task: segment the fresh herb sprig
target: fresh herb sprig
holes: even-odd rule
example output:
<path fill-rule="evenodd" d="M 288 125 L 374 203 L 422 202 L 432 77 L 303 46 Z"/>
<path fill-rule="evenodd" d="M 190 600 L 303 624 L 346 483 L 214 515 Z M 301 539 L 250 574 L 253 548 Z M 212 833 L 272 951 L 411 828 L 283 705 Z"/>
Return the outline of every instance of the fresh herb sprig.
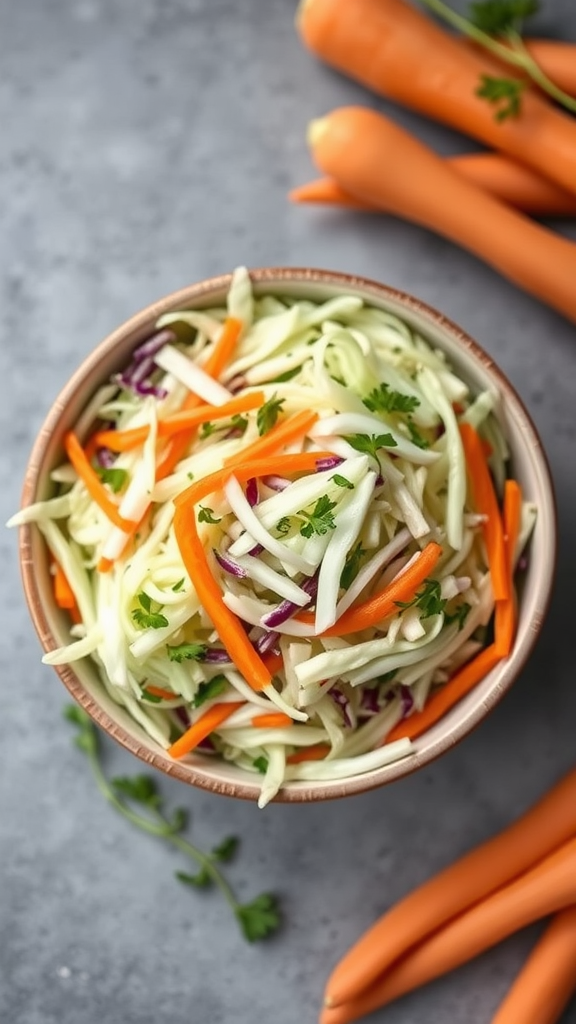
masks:
<path fill-rule="evenodd" d="M 128 470 L 115 467 L 110 467 L 94 466 L 95 470 L 102 483 L 109 485 L 114 494 L 120 493 L 126 484 L 128 477 Z"/>
<path fill-rule="evenodd" d="M 280 399 L 274 394 L 267 402 L 259 408 L 256 419 L 259 435 L 263 435 L 275 426 L 279 414 L 286 399 Z"/>
<path fill-rule="evenodd" d="M 361 401 L 371 412 L 403 413 L 409 413 L 414 411 L 420 404 L 419 400 L 416 396 L 412 396 L 404 394 L 395 390 L 391 390 L 387 383 L 383 382 Z"/>
<path fill-rule="evenodd" d="M 502 61 L 526 75 L 555 101 L 572 112 L 576 112 L 576 99 L 570 96 L 549 79 L 527 48 L 521 34 L 523 20 L 538 10 L 538 0 L 485 0 L 473 3 L 469 19 L 459 14 L 442 0 L 419 0 L 422 4 L 430 9 L 443 20 Z M 520 94 L 517 94 L 518 103 L 513 102 L 509 105 L 507 114 L 501 112 L 506 109 L 499 105 L 494 116 L 500 121 L 509 116 L 516 116 L 520 109 Z M 489 95 L 483 97 L 489 102 L 494 102 Z M 517 82 L 514 78 L 508 82 Z"/>
<path fill-rule="evenodd" d="M 231 835 L 207 854 L 182 836 L 187 824 L 187 814 L 183 808 L 176 808 L 171 814 L 164 809 L 163 800 L 152 777 L 140 774 L 128 777 L 108 778 L 103 770 L 101 742 L 97 729 L 85 711 L 75 705 L 65 707 L 64 715 L 77 729 L 75 742 L 87 757 L 99 790 L 106 800 L 127 820 L 136 827 L 169 843 L 197 865 L 199 869 L 195 874 L 177 871 L 174 876 L 184 884 L 195 887 L 207 887 L 214 883 L 228 903 L 245 939 L 251 942 L 262 940 L 273 934 L 280 927 L 280 913 L 277 898 L 270 893 L 262 893 L 249 903 L 240 903 L 218 865 L 229 861 L 236 852 L 239 840 Z M 140 813 L 135 807 L 145 811 Z"/>
<path fill-rule="evenodd" d="M 483 73 L 480 77 L 480 84 L 476 90 L 476 95 L 486 100 L 495 107 L 495 119 L 500 122 L 512 117 L 517 117 L 521 110 L 521 98 L 526 84 L 520 80 L 491 76 Z"/>
<path fill-rule="evenodd" d="M 140 606 L 132 611 L 132 618 L 136 624 L 142 628 L 149 628 L 156 629 L 165 627 L 169 625 L 169 621 L 162 612 L 163 606 L 154 602 L 146 592 L 142 591 L 137 595 L 137 599 Z"/>
<path fill-rule="evenodd" d="M 300 534 L 309 539 L 314 534 L 322 536 L 332 530 L 336 527 L 332 510 L 336 507 L 336 502 L 331 500 L 327 495 L 323 495 L 317 501 L 311 513 L 303 509 L 296 513 L 307 521 L 300 528 Z"/>

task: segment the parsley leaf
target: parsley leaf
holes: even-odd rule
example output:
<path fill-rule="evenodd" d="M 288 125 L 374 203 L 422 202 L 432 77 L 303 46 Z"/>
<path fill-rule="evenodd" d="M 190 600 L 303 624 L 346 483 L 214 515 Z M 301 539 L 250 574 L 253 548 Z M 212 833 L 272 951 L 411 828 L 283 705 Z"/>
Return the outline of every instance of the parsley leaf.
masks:
<path fill-rule="evenodd" d="M 219 518 L 215 517 L 213 509 L 202 505 L 200 505 L 199 508 L 198 518 L 198 522 L 204 522 L 210 524 L 216 524 L 221 522 L 221 517 Z"/>
<path fill-rule="evenodd" d="M 207 645 L 200 643 L 193 643 L 184 642 L 177 645 L 166 645 L 167 653 L 170 661 L 180 663 L 185 660 L 191 660 L 200 661 L 204 659 L 207 649 Z"/>
<path fill-rule="evenodd" d="M 309 539 L 313 534 L 324 535 L 330 530 L 335 529 L 336 525 L 332 511 L 336 506 L 336 502 L 329 499 L 328 495 L 324 495 L 317 500 L 312 512 L 310 513 L 303 509 L 297 513 L 308 521 L 300 527 L 300 534 Z"/>
<path fill-rule="evenodd" d="M 344 436 L 344 439 L 356 450 L 364 454 L 368 454 L 378 461 L 378 449 L 385 447 L 396 447 L 397 443 L 390 433 L 379 435 L 357 434 Z"/>
<path fill-rule="evenodd" d="M 453 613 L 445 613 L 445 621 L 447 625 L 457 621 L 459 631 L 461 630 L 471 609 L 471 604 L 464 602 L 457 607 Z"/>
<path fill-rule="evenodd" d="M 262 435 L 266 433 L 275 425 L 280 411 L 285 402 L 285 399 L 278 399 L 275 394 L 257 411 L 257 426 L 259 434 Z"/>
<path fill-rule="evenodd" d="M 200 684 L 194 698 L 193 703 L 194 707 L 197 708 L 207 701 L 224 693 L 228 685 L 228 681 L 224 675 L 218 674 L 209 681 Z"/>
<path fill-rule="evenodd" d="M 221 428 L 218 427 L 213 423 L 209 421 L 202 424 L 200 430 L 199 435 L 199 439 L 202 440 L 207 438 Z"/>
<path fill-rule="evenodd" d="M 271 894 L 263 893 L 250 903 L 238 906 L 236 914 L 246 939 L 251 942 L 263 939 L 278 929 L 280 922 L 280 916 L 276 897 Z"/>
<path fill-rule="evenodd" d="M 128 476 L 128 471 L 120 468 L 95 466 L 95 470 L 102 483 L 109 485 L 111 489 L 115 494 L 120 492 L 126 483 Z"/>
<path fill-rule="evenodd" d="M 495 107 L 494 117 L 496 121 L 501 122 L 511 117 L 515 118 L 519 115 L 521 107 L 521 97 L 525 87 L 525 83 L 516 79 L 494 77 L 486 74 L 480 74 L 480 84 L 476 90 L 476 95 L 484 99 Z"/>
<path fill-rule="evenodd" d="M 351 483 L 347 478 L 340 474 L 336 473 L 331 478 L 337 485 L 343 488 L 348 489 L 354 489 L 354 484 Z"/>
<path fill-rule="evenodd" d="M 183 577 L 174 584 L 172 588 L 171 588 L 173 592 L 177 593 L 177 592 L 181 591 L 182 588 L 185 582 L 185 577 Z"/>
<path fill-rule="evenodd" d="M 365 549 L 362 546 L 361 542 L 358 542 L 354 549 L 348 555 L 343 569 L 341 575 L 339 583 L 340 587 L 347 590 L 358 574 L 362 558 L 365 553 Z"/>
<path fill-rule="evenodd" d="M 124 796 L 137 803 L 151 807 L 157 807 L 160 799 L 158 795 L 155 781 L 151 776 L 139 774 L 129 777 L 116 777 L 111 780 L 111 784 L 117 794 Z"/>
<path fill-rule="evenodd" d="M 373 390 L 367 397 L 363 399 L 363 403 L 371 412 L 385 412 L 392 413 L 396 412 L 409 413 L 413 411 L 420 403 L 418 398 L 414 396 L 409 396 L 394 390 L 390 390 L 389 385 L 383 381 L 379 387 Z"/>
<path fill-rule="evenodd" d="M 448 600 L 441 597 L 441 585 L 438 580 L 426 579 L 422 590 L 409 602 L 395 602 L 398 607 L 405 609 L 416 606 L 423 610 L 422 619 L 443 613 Z"/>
<path fill-rule="evenodd" d="M 152 607 L 152 601 L 148 594 L 142 591 L 137 595 L 137 599 L 141 607 L 132 611 L 132 617 L 135 623 L 142 628 L 147 628 L 158 629 L 169 625 L 169 622 L 165 615 L 161 614 L 162 605 L 159 605 L 158 610 L 154 611 Z"/>
<path fill-rule="evenodd" d="M 426 449 L 430 447 L 429 441 L 422 435 L 411 419 L 407 419 L 407 424 L 411 441 L 418 447 L 422 449 Z"/>
<path fill-rule="evenodd" d="M 276 529 L 281 535 L 285 535 L 290 531 L 291 527 L 291 522 L 290 517 L 286 516 L 281 518 L 276 525 Z"/>
<path fill-rule="evenodd" d="M 213 859 L 222 862 L 226 862 L 232 859 L 237 851 L 239 845 L 239 841 L 238 837 L 232 835 L 227 837 L 217 846 L 212 851 L 212 855 Z"/>
<path fill-rule="evenodd" d="M 235 414 L 231 419 L 231 424 L 233 428 L 239 431 L 243 434 L 246 430 L 248 426 L 248 418 L 239 414 Z"/>
<path fill-rule="evenodd" d="M 199 872 L 192 874 L 181 871 L 176 871 L 174 874 L 176 879 L 186 885 L 197 887 L 197 888 L 206 887 L 213 881 L 210 874 L 206 867 L 203 867 Z"/>
<path fill-rule="evenodd" d="M 481 0 L 470 4 L 470 21 L 488 35 L 503 35 L 511 31 L 518 30 L 523 19 L 530 17 L 539 11 L 539 0 Z"/>
<path fill-rule="evenodd" d="M 262 755 L 253 760 L 253 766 L 262 774 L 266 774 L 268 767 L 268 759 Z"/>
<path fill-rule="evenodd" d="M 295 377 L 300 371 L 302 367 L 298 366 L 286 371 L 275 378 L 273 382 L 280 383 L 289 381 Z"/>

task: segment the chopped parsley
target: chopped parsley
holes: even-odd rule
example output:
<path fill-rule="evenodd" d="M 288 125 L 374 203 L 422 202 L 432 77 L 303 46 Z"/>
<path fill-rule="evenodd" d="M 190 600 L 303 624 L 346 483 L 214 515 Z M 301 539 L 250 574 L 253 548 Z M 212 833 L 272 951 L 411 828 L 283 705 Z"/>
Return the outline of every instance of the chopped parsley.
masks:
<path fill-rule="evenodd" d="M 455 622 L 458 624 L 458 629 L 461 630 L 471 609 L 471 604 L 464 602 L 457 607 L 453 613 L 446 613 L 445 618 L 446 624 L 451 624 Z"/>
<path fill-rule="evenodd" d="M 387 433 L 380 435 L 357 434 L 344 436 L 344 439 L 356 450 L 364 454 L 368 454 L 378 461 L 378 449 L 385 447 L 389 448 L 398 446 L 392 434 Z"/>
<path fill-rule="evenodd" d="M 423 613 L 421 618 L 426 618 L 443 613 L 448 600 L 441 597 L 441 585 L 438 580 L 428 579 L 424 581 L 423 589 L 409 602 L 395 602 L 399 608 L 406 609 L 415 606 L 421 609 Z"/>
<path fill-rule="evenodd" d="M 285 399 L 278 399 L 275 394 L 257 411 L 257 425 L 259 436 L 267 433 L 276 423 L 281 409 L 285 402 Z"/>
<path fill-rule="evenodd" d="M 336 527 L 332 510 L 336 507 L 336 502 L 329 499 L 328 495 L 323 495 L 317 501 L 312 512 L 308 512 L 304 509 L 299 511 L 297 514 L 307 520 L 301 527 L 300 534 L 309 539 L 314 534 L 323 535 Z"/>
<path fill-rule="evenodd" d="M 383 382 L 380 386 L 372 391 L 367 397 L 363 399 L 363 403 L 371 412 L 406 413 L 411 413 L 420 403 L 418 398 L 414 396 L 409 396 L 395 390 L 391 390 L 388 384 Z"/>
<path fill-rule="evenodd" d="M 200 684 L 194 698 L 193 703 L 195 708 L 199 707 L 207 701 L 224 693 L 228 685 L 228 681 L 224 675 L 218 674 L 208 681 Z"/>
<path fill-rule="evenodd" d="M 119 493 L 125 485 L 128 477 L 128 471 L 121 468 L 96 466 L 95 470 L 102 483 L 109 485 L 114 494 Z"/>
<path fill-rule="evenodd" d="M 156 629 L 168 626 L 169 622 L 165 615 L 161 614 L 163 606 L 159 605 L 154 610 L 152 599 L 143 590 L 137 595 L 137 599 L 140 606 L 132 611 L 132 617 L 135 623 L 142 628 L 149 628 Z"/>
<path fill-rule="evenodd" d="M 282 535 L 286 534 L 290 531 L 291 527 L 291 522 L 290 517 L 286 516 L 280 519 L 277 523 L 276 526 L 277 531 Z"/>
<path fill-rule="evenodd" d="M 411 419 L 407 419 L 407 424 L 411 441 L 418 447 L 422 449 L 426 449 L 430 447 L 428 440 L 421 434 Z"/>
<path fill-rule="evenodd" d="M 231 422 L 231 426 L 235 429 L 241 432 L 243 435 L 248 426 L 248 418 L 239 414 L 237 414 L 232 417 Z"/>
<path fill-rule="evenodd" d="M 348 555 L 340 578 L 340 587 L 346 590 L 348 589 L 358 574 L 363 555 L 366 553 L 360 541 L 357 544 Z"/>
<path fill-rule="evenodd" d="M 495 108 L 494 117 L 497 122 L 502 122 L 509 118 L 515 118 L 519 116 L 521 108 L 521 98 L 527 84 L 521 80 L 502 77 L 496 77 L 485 74 L 480 74 L 480 83 L 475 92 L 477 96 L 484 99 Z"/>
<path fill-rule="evenodd" d="M 522 21 L 538 12 L 540 5 L 538 0 L 480 0 L 470 4 L 470 21 L 484 32 L 490 35 L 504 35 L 512 31 L 517 31 Z"/>
<path fill-rule="evenodd" d="M 191 660 L 200 661 L 204 659 L 207 651 L 207 644 L 188 642 L 184 642 L 177 645 L 166 645 L 167 653 L 170 661 L 180 663 L 185 660 Z"/>
<path fill-rule="evenodd" d="M 200 429 L 199 436 L 200 440 L 203 440 L 209 437 L 219 429 L 223 429 L 222 428 L 209 421 L 202 424 Z"/>
<path fill-rule="evenodd" d="M 177 593 L 177 592 L 181 591 L 182 588 L 185 582 L 185 577 L 183 577 L 174 584 L 172 588 L 171 588 L 173 592 Z"/>
<path fill-rule="evenodd" d="M 268 768 L 268 759 L 261 755 L 253 760 L 253 765 L 257 770 L 260 774 L 265 774 Z"/>
<path fill-rule="evenodd" d="M 331 478 L 338 486 L 347 489 L 354 489 L 354 484 L 341 474 L 335 473 Z"/>
<path fill-rule="evenodd" d="M 210 524 L 216 524 L 221 522 L 221 518 L 215 517 L 213 509 L 202 505 L 200 505 L 199 508 L 198 518 L 198 522 Z"/>

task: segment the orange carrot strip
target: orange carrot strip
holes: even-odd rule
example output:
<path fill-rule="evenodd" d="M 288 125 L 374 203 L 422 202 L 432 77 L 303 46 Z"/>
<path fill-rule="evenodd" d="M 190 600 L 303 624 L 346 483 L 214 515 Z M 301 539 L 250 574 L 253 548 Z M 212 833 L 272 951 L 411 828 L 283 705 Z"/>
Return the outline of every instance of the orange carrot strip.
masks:
<path fill-rule="evenodd" d="M 506 565 L 510 587 L 510 595 L 508 600 L 496 602 L 495 613 L 495 643 L 502 658 L 507 657 L 511 650 L 515 633 L 517 614 L 516 599 L 514 589 L 514 553 L 519 533 L 521 517 L 522 495 L 520 485 L 514 480 L 506 480 L 504 494 L 503 517 L 504 523 L 506 558 Z"/>
<path fill-rule="evenodd" d="M 225 465 L 234 465 L 240 460 L 259 458 L 277 453 L 282 447 L 305 435 L 318 418 L 316 413 L 303 410 L 277 425 L 265 435 L 254 442 L 238 455 L 233 456 L 226 460 Z"/>
<path fill-rule="evenodd" d="M 284 728 L 293 725 L 293 720 L 287 714 L 280 712 L 275 713 L 265 713 L 254 716 L 251 720 L 252 726 L 256 728 Z"/>
<path fill-rule="evenodd" d="M 411 951 L 358 997 L 332 1010 L 325 1011 L 320 1019 L 322 1024 L 345 1024 L 380 1007 L 460 966 L 529 924 L 576 902 L 576 839 L 572 838 L 531 869 L 455 918 Z M 517 1024 L 524 1024 L 524 1018 L 517 1018 Z"/>
<path fill-rule="evenodd" d="M 92 498 L 99 506 L 111 522 L 125 532 L 129 533 L 136 528 L 137 524 L 132 521 L 124 519 L 118 512 L 118 507 L 111 499 L 107 491 L 90 464 L 77 438 L 73 432 L 68 432 L 64 438 L 64 447 L 69 460 L 79 477 L 83 482 Z"/>
<path fill-rule="evenodd" d="M 506 600 L 510 598 L 510 582 L 507 570 L 503 527 L 497 500 L 490 472 L 482 448 L 482 440 L 471 424 L 461 423 L 460 432 L 465 455 L 468 475 L 475 505 L 478 511 L 486 517 L 483 527 L 493 592 L 495 601 Z"/>
<path fill-rule="evenodd" d="M 217 380 L 228 362 L 237 342 L 243 326 L 241 321 L 236 318 L 228 317 L 210 355 L 203 366 L 204 371 Z M 171 474 L 175 466 L 182 458 L 187 450 L 194 435 L 194 430 L 187 433 L 182 433 L 170 441 L 157 466 L 156 479 L 160 480 Z M 187 397 L 183 404 L 183 410 L 195 409 L 200 403 L 199 397 L 191 393 Z"/>
<path fill-rule="evenodd" d="M 328 744 L 317 744 L 302 748 L 289 755 L 286 760 L 287 764 L 297 764 L 308 761 L 323 760 L 329 752 L 331 748 Z"/>
<path fill-rule="evenodd" d="M 346 611 L 334 625 L 320 635 L 325 636 L 341 636 L 366 629 L 379 623 L 391 614 L 398 611 L 398 603 L 413 600 L 420 585 L 434 568 L 442 553 L 442 548 L 435 542 L 429 542 L 415 562 L 382 590 L 363 603 Z M 310 625 L 314 625 L 314 614 L 305 612 L 297 615 L 296 620 Z"/>
<path fill-rule="evenodd" d="M 173 700 L 178 698 L 178 694 L 167 690 L 163 688 L 152 685 L 147 685 L 145 688 L 145 692 L 151 695 L 167 700 Z"/>
<path fill-rule="evenodd" d="M 411 949 L 468 909 L 520 876 L 576 835 L 576 768 L 562 778 L 525 812 L 502 831 L 471 850 L 408 894 L 389 909 L 357 941 L 336 966 L 326 986 L 325 1003 L 333 1006 L 353 1000 L 375 983 L 380 976 L 391 976 L 390 968 Z M 522 1018 L 518 1018 L 513 1024 L 521 1024 Z"/>
<path fill-rule="evenodd" d="M 185 756 L 239 708 L 243 706 L 243 702 L 216 703 L 208 710 L 177 740 L 168 748 L 168 754 L 175 759 Z"/>
<path fill-rule="evenodd" d="M 559 912 L 541 937 L 492 1020 L 492 1024 L 556 1024 L 576 989 L 576 904 L 564 910 Z"/>
<path fill-rule="evenodd" d="M 102 556 L 99 559 L 96 566 L 97 571 L 101 573 L 105 573 L 110 571 L 115 563 L 110 559 Z"/>
<path fill-rule="evenodd" d="M 158 423 L 157 433 L 159 437 L 169 437 L 184 431 L 188 431 L 205 423 L 227 418 L 262 406 L 266 400 L 263 392 L 259 391 L 239 396 L 220 406 L 203 404 L 195 409 L 185 410 L 175 413 Z M 117 452 L 128 451 L 144 443 L 149 433 L 149 426 L 144 426 L 120 431 L 108 430 L 98 432 L 95 436 L 97 444 Z"/>
<path fill-rule="evenodd" d="M 59 563 L 55 560 L 55 572 L 53 580 L 54 584 L 54 596 L 58 607 L 69 610 L 76 606 L 76 600 L 67 578 L 62 568 Z"/>
<path fill-rule="evenodd" d="M 249 684 L 256 690 L 260 690 L 270 683 L 272 678 L 271 672 L 252 646 L 238 618 L 224 604 L 219 586 L 209 570 L 203 546 L 197 531 L 194 504 L 222 487 L 233 474 L 242 483 L 250 478 L 277 473 L 301 472 L 315 468 L 317 461 L 327 456 L 325 452 L 296 454 L 250 462 L 234 468 L 224 468 L 194 483 L 177 497 L 174 524 L 175 536 L 188 574 L 196 590 L 200 602 L 209 616 L 233 662 Z"/>
<path fill-rule="evenodd" d="M 271 652 L 267 652 L 262 658 L 262 660 L 273 677 L 278 671 L 284 667 L 284 660 L 282 654 L 275 654 Z"/>
<path fill-rule="evenodd" d="M 240 453 L 238 464 L 226 466 L 215 472 L 194 482 L 174 498 L 176 508 L 189 503 L 194 504 L 204 499 L 210 494 L 222 489 L 224 485 L 233 475 L 241 482 L 245 482 L 252 477 L 258 477 L 277 474 L 284 475 L 315 470 L 317 462 L 333 454 L 325 451 L 320 451 L 276 456 L 269 458 L 245 459 L 245 452 Z"/>
<path fill-rule="evenodd" d="M 493 644 L 483 650 L 462 668 L 440 689 L 429 698 L 423 710 L 398 723 L 385 738 L 384 743 L 389 743 L 402 738 L 413 739 L 423 734 L 437 722 L 488 674 L 502 658 L 496 644 Z"/>
<path fill-rule="evenodd" d="M 271 682 L 271 675 L 250 642 L 241 622 L 224 604 L 221 591 L 208 566 L 203 546 L 197 531 L 194 505 L 178 506 L 174 519 L 174 529 L 176 538 L 185 567 L 194 586 L 201 605 L 211 620 L 223 644 L 235 665 L 252 688 L 260 691 Z"/>

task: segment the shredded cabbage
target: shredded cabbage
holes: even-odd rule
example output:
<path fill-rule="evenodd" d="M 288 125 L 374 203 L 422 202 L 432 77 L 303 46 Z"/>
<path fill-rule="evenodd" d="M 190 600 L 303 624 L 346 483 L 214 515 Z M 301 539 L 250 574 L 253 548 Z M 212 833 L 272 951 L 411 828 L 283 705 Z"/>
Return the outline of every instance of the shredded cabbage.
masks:
<path fill-rule="evenodd" d="M 123 375 L 99 389 L 77 424 L 82 443 L 102 425 L 120 431 L 147 426 L 148 436 L 139 448 L 101 455 L 102 478 L 123 518 L 140 523 L 135 537 L 111 523 L 68 463 L 53 470 L 54 496 L 23 509 L 9 524 L 36 523 L 74 593 L 80 622 L 70 628 L 71 643 L 43 657 L 51 665 L 92 657 L 106 691 L 160 747 L 166 749 L 216 702 L 244 702 L 209 738 L 208 746 L 187 755 L 195 761 L 215 754 L 262 778 L 259 806 L 265 806 L 288 780 L 331 780 L 367 772 L 415 752 L 410 740 L 386 743 L 387 734 L 408 714 L 418 714 L 434 691 L 485 644 L 494 606 L 482 529 L 469 489 L 458 423 L 470 422 L 490 446 L 490 465 L 499 492 L 505 479 L 508 450 L 498 416 L 499 395 L 491 392 L 472 395 L 441 353 L 398 318 L 348 295 L 318 303 L 275 295 L 254 296 L 247 271 L 240 267 L 233 276 L 226 307 L 164 314 L 154 327 L 168 339 L 143 349 L 150 374 L 142 396 L 129 388 Z M 329 452 L 312 472 L 264 477 L 245 486 L 232 473 L 223 488 L 196 509 L 198 531 L 223 604 L 241 620 L 256 651 L 274 662 L 273 681 L 257 694 L 239 671 L 201 604 L 184 565 L 174 531 L 174 499 L 195 480 L 222 467 L 273 428 L 305 410 L 317 412 L 316 424 L 290 441 L 284 452 Z M 261 389 L 268 408 L 201 425 L 168 475 L 158 478 L 157 465 L 171 441 L 161 434 L 162 421 L 179 410 L 190 391 L 214 407 Z M 408 603 L 359 632 L 338 634 L 339 621 L 408 569 L 431 540 L 442 546 L 440 561 Z M 202 369 L 228 315 L 240 320 L 243 328 L 235 349 L 217 382 Z M 535 507 L 525 502 L 514 560 L 517 564 L 535 521 Z M 281 712 L 288 717 L 265 729 L 253 724 L 259 715 Z M 322 758 L 303 761 L 302 751 L 321 744 Z M 117 494 L 106 474 L 118 470 L 122 482 Z"/>

